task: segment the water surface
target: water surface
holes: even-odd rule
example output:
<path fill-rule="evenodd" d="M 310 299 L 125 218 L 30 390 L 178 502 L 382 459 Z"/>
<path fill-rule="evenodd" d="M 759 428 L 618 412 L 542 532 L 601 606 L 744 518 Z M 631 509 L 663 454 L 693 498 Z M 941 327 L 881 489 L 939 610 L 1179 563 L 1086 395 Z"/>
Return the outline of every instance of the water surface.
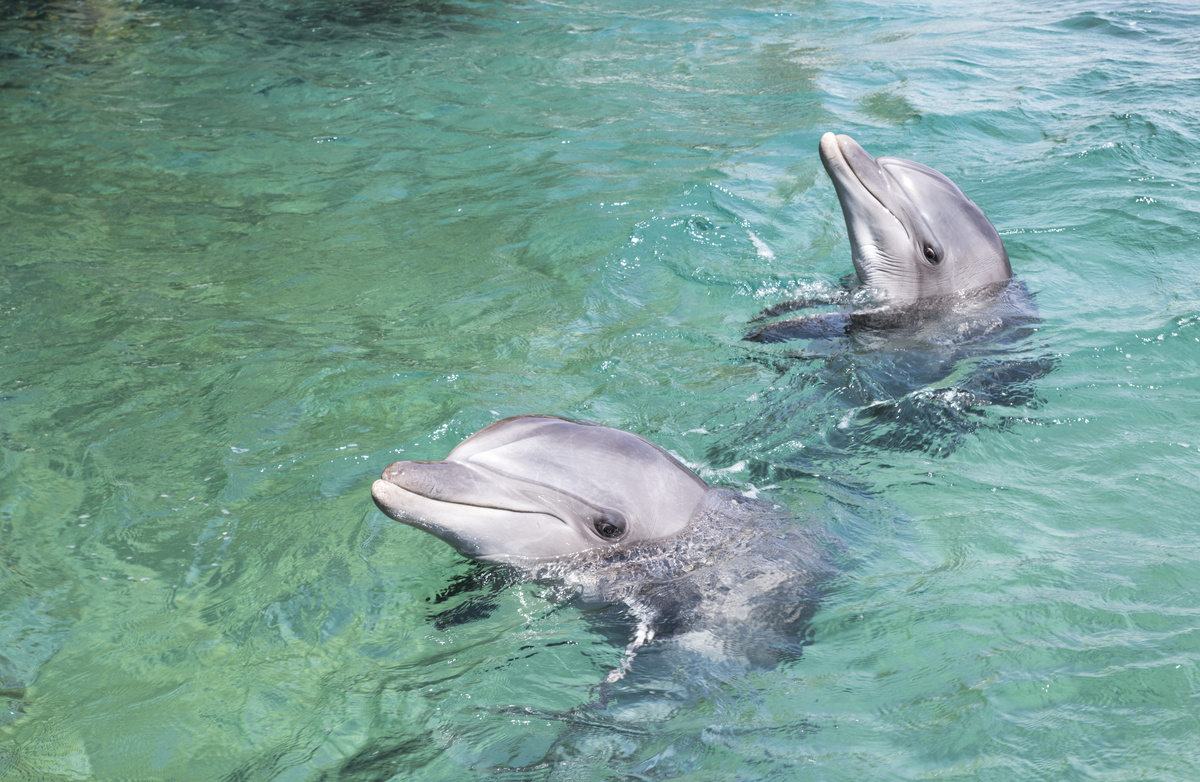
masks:
<path fill-rule="evenodd" d="M 403 779 L 1196 779 L 1200 657 L 1196 488 L 1200 445 L 1200 220 L 1200 15 L 1187 3 L 900 3 L 682 4 L 503 2 L 141 2 L 23 0 L 0 11 L 0 658 L 0 775 L 20 779 L 234 780 Z M 536 412 L 582 417 L 640 433 L 678 455 L 713 483 L 770 497 L 839 538 L 850 564 L 818 606 L 801 659 L 765 671 L 694 659 L 665 644 L 643 652 L 604 710 L 583 708 L 624 650 L 623 624 L 584 610 L 547 585 L 497 583 L 433 538 L 385 519 L 369 502 L 369 482 L 395 458 L 440 458 L 461 438 L 501 416 Z M 897 357 L 870 351 L 812 352 L 742 343 L 747 322 L 767 304 L 835 285 L 851 268 L 843 221 L 815 149 L 827 129 L 850 134 L 872 152 L 916 159 L 947 173 L 991 216 L 1044 319 L 1011 353 L 1054 368 L 1010 404 L 968 406 L 948 395 L 983 359 L 901 398 L 881 398 L 871 384 Z"/>

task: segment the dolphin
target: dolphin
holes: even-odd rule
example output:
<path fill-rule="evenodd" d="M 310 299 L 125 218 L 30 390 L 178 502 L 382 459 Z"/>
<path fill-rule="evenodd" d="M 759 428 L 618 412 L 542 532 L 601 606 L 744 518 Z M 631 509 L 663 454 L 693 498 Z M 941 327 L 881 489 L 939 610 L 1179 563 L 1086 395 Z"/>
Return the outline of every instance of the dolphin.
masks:
<path fill-rule="evenodd" d="M 812 525 L 801 525 L 779 507 L 710 485 L 661 448 L 632 433 L 593 423 L 540 414 L 503 419 L 466 438 L 441 461 L 399 461 L 387 467 L 372 487 L 372 500 L 386 516 L 438 537 L 467 558 L 511 566 L 533 579 L 566 582 L 587 602 L 625 603 L 639 623 L 621 669 L 609 675 L 609 682 L 623 675 L 636 649 L 654 638 L 702 633 L 706 644 L 766 665 L 799 648 L 801 627 L 815 608 L 815 589 L 833 569 L 824 554 L 823 535 Z"/>
<path fill-rule="evenodd" d="M 820 141 L 818 154 L 835 187 L 850 237 L 853 265 L 862 284 L 878 291 L 889 302 L 896 304 L 952 295 L 1008 281 L 1013 275 L 1010 262 L 1001 238 L 982 210 L 942 173 L 916 162 L 894 157 L 874 158 L 849 136 L 825 133 Z"/>
<path fill-rule="evenodd" d="M 858 284 L 867 292 L 868 307 L 849 308 L 853 300 L 848 293 L 823 301 L 793 301 L 767 309 L 757 320 L 821 304 L 838 304 L 838 312 L 772 323 L 756 329 L 745 338 L 750 341 L 774 342 L 797 338 L 818 339 L 841 335 L 857 327 L 891 330 L 902 327 L 941 325 L 949 319 L 954 325 L 942 331 L 970 332 L 970 338 L 981 336 L 968 320 L 984 313 L 984 334 L 993 334 L 995 322 L 1037 318 L 1028 291 L 1015 278 L 1001 237 L 981 209 L 946 176 L 923 164 L 895 157 L 872 157 L 850 136 L 825 133 L 819 143 L 819 156 L 836 189 L 848 232 Z M 962 342 L 962 332 L 950 338 Z M 931 335 L 926 327 L 923 340 Z"/>
<path fill-rule="evenodd" d="M 1056 357 L 1029 355 L 1029 342 L 1040 320 L 1033 295 L 1013 271 L 1002 238 L 980 208 L 946 176 L 924 164 L 893 157 L 874 158 L 849 136 L 825 132 L 819 143 L 819 156 L 835 188 L 848 232 L 855 275 L 842 285 L 807 299 L 782 302 L 762 311 L 744 340 L 759 343 L 805 342 L 779 351 L 757 351 L 750 356 L 788 373 L 795 357 L 803 360 L 806 375 L 815 372 L 833 392 L 822 399 L 840 401 L 846 409 L 826 432 L 830 443 L 842 447 L 922 449 L 932 454 L 948 454 L 957 440 L 978 429 L 980 405 L 1040 405 L 1033 382 L 1057 367 Z M 788 399 L 779 403 L 805 409 L 809 404 Z M 775 435 L 768 432 L 755 439 L 760 445 Z M 808 393 L 802 388 L 784 393 Z"/>

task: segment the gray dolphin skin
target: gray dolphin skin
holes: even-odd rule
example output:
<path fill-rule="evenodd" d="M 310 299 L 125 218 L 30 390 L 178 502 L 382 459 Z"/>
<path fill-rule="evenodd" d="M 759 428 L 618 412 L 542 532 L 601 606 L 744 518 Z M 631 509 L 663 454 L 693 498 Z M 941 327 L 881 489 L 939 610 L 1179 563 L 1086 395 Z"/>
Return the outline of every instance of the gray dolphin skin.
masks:
<path fill-rule="evenodd" d="M 983 212 L 949 178 L 926 165 L 894 157 L 874 158 L 849 136 L 825 133 L 820 141 L 818 154 L 835 186 L 849 234 L 853 263 L 861 283 L 880 292 L 889 303 L 906 303 L 932 297 L 943 297 L 1007 281 L 1013 274 L 1002 240 Z"/>
<path fill-rule="evenodd" d="M 752 664 L 769 665 L 800 650 L 800 629 L 816 607 L 816 589 L 832 571 L 822 532 L 813 524 L 801 524 L 781 508 L 709 485 L 659 447 L 632 433 L 595 424 L 548 416 L 520 416 L 495 422 L 463 441 L 442 461 L 400 461 L 389 466 L 371 488 L 375 504 L 389 517 L 434 535 L 468 558 L 514 566 L 533 579 L 554 579 L 576 588 L 585 602 L 626 603 L 638 625 L 625 662 L 607 681 L 623 676 L 636 649 L 655 637 L 679 636 L 724 656 L 735 655 Z"/>

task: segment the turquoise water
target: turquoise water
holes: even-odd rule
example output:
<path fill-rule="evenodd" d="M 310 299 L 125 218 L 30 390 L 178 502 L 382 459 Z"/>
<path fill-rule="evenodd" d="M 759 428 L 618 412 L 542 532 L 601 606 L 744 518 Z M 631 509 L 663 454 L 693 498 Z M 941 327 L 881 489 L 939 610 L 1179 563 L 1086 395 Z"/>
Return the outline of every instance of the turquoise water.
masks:
<path fill-rule="evenodd" d="M 0 777 L 43 780 L 882 779 L 1195 780 L 1200 772 L 1200 561 L 1196 484 L 1200 463 L 1200 178 L 1200 13 L 1187 3 L 826 3 L 764 5 L 522 2 L 142 2 L 24 0 L 0 8 Z M 441 458 L 458 440 L 497 418 L 531 411 L 581 417 L 640 433 L 680 456 L 711 482 L 768 496 L 839 539 L 848 564 L 819 605 L 802 658 L 768 670 L 734 670 L 663 644 L 642 652 L 603 710 L 590 709 L 598 682 L 620 662 L 630 626 L 566 600 L 553 586 L 512 582 L 468 564 L 438 540 L 385 519 L 369 501 L 369 483 L 395 458 Z M 944 171 L 981 205 L 1003 235 L 1016 272 L 1035 294 L 1044 321 L 1012 352 L 1053 368 L 1008 405 L 960 406 L 944 394 L 973 369 L 894 399 L 870 396 L 894 355 L 842 349 L 824 353 L 741 342 L 749 320 L 769 303 L 833 286 L 852 269 L 840 209 L 815 153 L 825 130 L 849 133 L 873 153 L 913 158 Z"/>

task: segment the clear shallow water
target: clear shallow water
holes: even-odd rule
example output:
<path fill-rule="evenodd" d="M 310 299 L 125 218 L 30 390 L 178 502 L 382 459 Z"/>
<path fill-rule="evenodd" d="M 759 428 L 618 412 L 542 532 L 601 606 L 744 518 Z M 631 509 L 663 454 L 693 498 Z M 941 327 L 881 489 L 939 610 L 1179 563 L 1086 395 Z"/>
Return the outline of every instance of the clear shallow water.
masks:
<path fill-rule="evenodd" d="M 0 28 L 0 225 L 0 774 L 19 779 L 864 779 L 1195 779 L 1197 771 L 1200 546 L 1196 543 L 1200 328 L 1196 155 L 1200 139 L 1200 15 L 1184 4 L 1053 5 L 808 3 L 782 6 L 444 3 L 96 3 L 9 3 Z M 647 435 L 723 486 L 756 489 L 835 533 L 853 564 L 822 600 L 802 659 L 771 670 L 733 670 L 661 647 L 642 653 L 605 711 L 579 710 L 622 656 L 625 628 L 529 583 L 496 588 L 437 540 L 388 521 L 369 503 L 368 484 L 394 458 L 434 458 L 492 419 L 529 411 L 584 417 Z M 748 321 L 765 305 L 836 281 L 851 270 L 840 212 L 815 152 L 824 130 L 848 132 L 874 153 L 914 158 L 945 171 L 989 213 L 1045 319 L 1019 353 L 1057 361 L 1026 403 L 961 410 L 933 394 L 864 418 L 852 390 L 892 359 L 875 353 L 797 356 L 740 342 Z"/>

